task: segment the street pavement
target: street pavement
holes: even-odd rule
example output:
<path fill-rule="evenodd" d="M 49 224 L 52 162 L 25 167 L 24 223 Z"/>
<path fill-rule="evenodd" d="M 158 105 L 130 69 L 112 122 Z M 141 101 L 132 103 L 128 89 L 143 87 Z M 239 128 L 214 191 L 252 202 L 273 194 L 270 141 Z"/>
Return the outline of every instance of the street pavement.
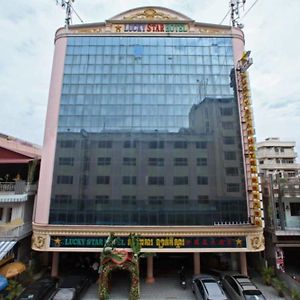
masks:
<path fill-rule="evenodd" d="M 251 279 L 255 284 L 262 292 L 266 298 L 266 299 L 275 300 L 282 300 L 284 299 L 289 300 L 292 298 L 288 297 L 280 297 L 278 296 L 278 292 L 271 286 L 266 286 L 263 282 L 261 277 L 255 276 L 253 277 L 251 277 Z"/>
<path fill-rule="evenodd" d="M 141 300 L 195 300 L 191 287 L 191 283 L 189 280 L 186 290 L 185 290 L 180 287 L 179 280 L 177 277 L 165 277 L 163 278 L 156 278 L 155 283 L 151 284 L 146 284 L 144 280 L 141 281 Z M 127 300 L 129 291 L 129 282 L 128 278 L 122 277 L 120 278 L 114 278 L 114 281 L 110 295 L 110 300 Z M 262 282 L 261 278 L 257 277 L 252 278 L 253 281 L 263 293 L 268 300 L 279 300 L 288 299 L 290 298 L 285 298 L 279 297 L 277 291 L 271 286 L 265 286 Z M 81 299 L 84 300 L 100 300 L 97 293 L 98 289 L 98 284 L 93 284 L 86 293 Z"/>

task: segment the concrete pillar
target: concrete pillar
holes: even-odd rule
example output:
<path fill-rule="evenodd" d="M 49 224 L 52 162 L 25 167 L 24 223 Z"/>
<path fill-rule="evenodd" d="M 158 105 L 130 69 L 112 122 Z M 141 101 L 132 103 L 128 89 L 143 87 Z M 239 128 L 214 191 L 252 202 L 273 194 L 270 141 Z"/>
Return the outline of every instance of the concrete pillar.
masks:
<path fill-rule="evenodd" d="M 238 271 L 238 256 L 236 252 L 232 252 L 231 254 L 230 252 L 230 261 L 231 269 L 234 271 Z"/>
<path fill-rule="evenodd" d="M 194 252 L 194 275 L 200 274 L 200 253 L 198 252 Z"/>
<path fill-rule="evenodd" d="M 246 275 L 248 275 L 247 268 L 247 263 L 246 252 L 240 252 L 240 270 L 241 274 L 248 276 Z"/>
<path fill-rule="evenodd" d="M 147 272 L 146 283 L 150 284 L 155 282 L 155 279 L 153 275 L 153 256 L 151 255 L 152 256 L 147 256 Z"/>
<path fill-rule="evenodd" d="M 52 257 L 52 261 L 51 276 L 56 277 L 58 276 L 59 262 L 59 252 L 53 252 Z"/>

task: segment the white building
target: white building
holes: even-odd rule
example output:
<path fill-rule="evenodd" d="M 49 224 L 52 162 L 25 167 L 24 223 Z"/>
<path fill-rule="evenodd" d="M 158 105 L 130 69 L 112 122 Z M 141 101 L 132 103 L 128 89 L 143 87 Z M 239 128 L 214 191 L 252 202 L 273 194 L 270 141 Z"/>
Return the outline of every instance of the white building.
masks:
<path fill-rule="evenodd" d="M 38 173 L 41 155 L 41 151 L 40 147 L 29 143 L 6 135 L 0 134 L 0 266 L 13 259 L 24 261 L 28 260 L 30 248 L 32 225 L 32 217 L 34 201 L 37 190 Z"/>
<path fill-rule="evenodd" d="M 265 141 L 257 143 L 257 157 L 259 164 L 259 172 L 261 176 L 264 206 L 268 208 L 265 211 L 265 225 L 266 256 L 269 262 L 274 264 L 277 269 L 286 270 L 287 273 L 292 272 L 293 268 L 297 265 L 299 249 L 300 249 L 300 182 L 299 173 L 300 165 L 296 163 L 297 154 L 294 149 L 295 147 L 295 142 L 287 141 L 282 141 L 278 138 L 267 138 Z"/>
<path fill-rule="evenodd" d="M 282 178 L 290 177 L 294 177 L 299 174 L 300 166 L 296 161 L 297 154 L 294 149 L 295 147 L 295 142 L 289 141 L 280 141 L 280 139 L 276 137 L 266 138 L 263 142 L 257 142 L 257 158 L 259 162 L 259 166 L 260 174 L 265 177 L 271 174 L 278 174 Z"/>

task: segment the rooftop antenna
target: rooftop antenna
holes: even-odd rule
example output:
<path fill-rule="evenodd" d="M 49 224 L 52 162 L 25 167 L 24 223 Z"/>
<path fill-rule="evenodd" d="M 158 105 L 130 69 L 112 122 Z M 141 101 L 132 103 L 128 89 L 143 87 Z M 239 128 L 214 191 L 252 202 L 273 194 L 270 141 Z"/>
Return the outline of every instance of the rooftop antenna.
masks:
<path fill-rule="evenodd" d="M 66 11 L 65 24 L 67 30 L 69 26 L 72 22 L 72 10 L 73 12 L 72 3 L 76 0 L 56 0 L 56 4 L 62 6 L 60 7 L 65 8 Z"/>
<path fill-rule="evenodd" d="M 246 0 L 230 0 L 231 19 L 231 22 L 233 27 L 237 27 L 241 29 L 245 26 L 241 23 L 239 23 L 240 15 L 240 10 L 242 6 L 244 9 L 244 6 L 246 2 Z"/>

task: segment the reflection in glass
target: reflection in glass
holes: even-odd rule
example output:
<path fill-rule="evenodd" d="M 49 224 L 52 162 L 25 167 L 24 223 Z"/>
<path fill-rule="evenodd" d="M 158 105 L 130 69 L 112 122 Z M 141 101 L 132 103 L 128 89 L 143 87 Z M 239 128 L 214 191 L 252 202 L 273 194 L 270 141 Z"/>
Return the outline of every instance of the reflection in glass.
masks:
<path fill-rule="evenodd" d="M 233 67 L 232 42 L 230 38 L 194 37 L 77 37 L 68 37 L 59 119 L 51 202 L 50 223 L 57 224 L 149 225 L 212 225 L 219 222 L 247 222 L 247 210 L 241 150 L 241 143 L 237 102 L 234 91 L 230 86 L 230 72 Z"/>

